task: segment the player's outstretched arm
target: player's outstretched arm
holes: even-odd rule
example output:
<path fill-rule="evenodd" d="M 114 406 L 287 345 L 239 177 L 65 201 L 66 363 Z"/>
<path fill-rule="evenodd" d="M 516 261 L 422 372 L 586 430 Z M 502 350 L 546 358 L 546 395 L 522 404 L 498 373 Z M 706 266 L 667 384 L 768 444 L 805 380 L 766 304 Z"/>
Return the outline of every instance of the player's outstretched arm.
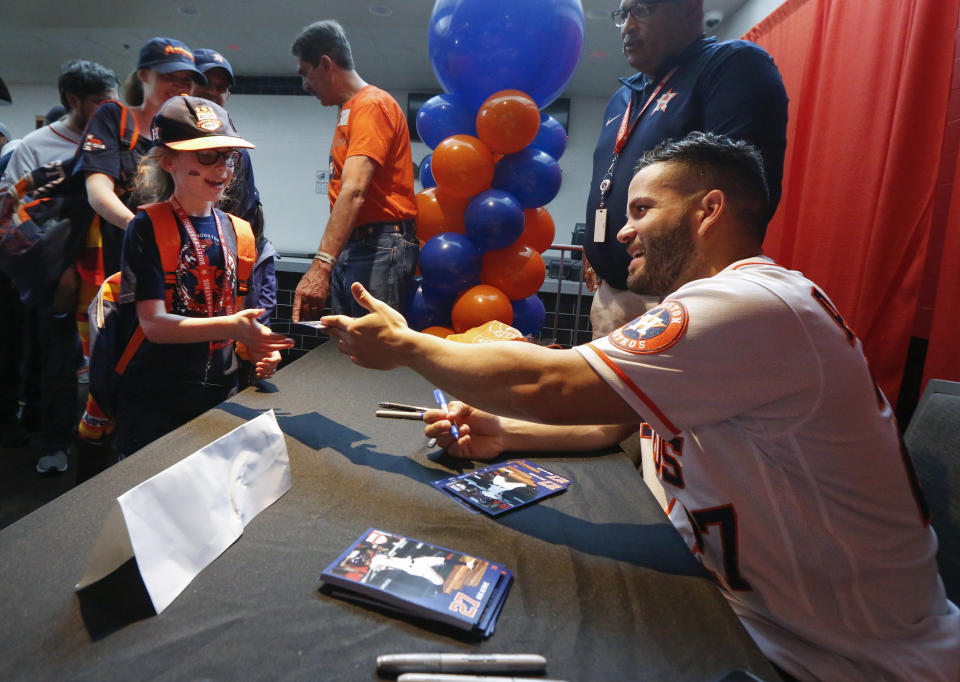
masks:
<path fill-rule="evenodd" d="M 621 441 L 637 428 L 636 424 L 555 426 L 496 416 L 455 400 L 448 405 L 447 411 L 437 409 L 428 411 L 424 414 L 425 436 L 436 439 L 438 445 L 446 449 L 452 456 L 478 460 L 489 460 L 507 451 L 588 451 L 610 446 Z M 458 425 L 459 439 L 455 439 L 451 433 L 451 422 Z"/>
<path fill-rule="evenodd" d="M 400 314 L 371 295 L 358 283 L 353 284 L 354 297 L 371 313 L 360 318 L 329 316 L 322 318 L 330 334 L 339 340 L 339 349 L 360 366 L 384 370 L 402 366 L 410 367 L 440 388 L 478 408 L 495 414 L 549 424 L 621 424 L 638 422 L 636 413 L 589 365 L 576 351 L 549 349 L 528 343 L 510 342 L 483 344 L 466 344 L 448 341 L 410 330 Z"/>

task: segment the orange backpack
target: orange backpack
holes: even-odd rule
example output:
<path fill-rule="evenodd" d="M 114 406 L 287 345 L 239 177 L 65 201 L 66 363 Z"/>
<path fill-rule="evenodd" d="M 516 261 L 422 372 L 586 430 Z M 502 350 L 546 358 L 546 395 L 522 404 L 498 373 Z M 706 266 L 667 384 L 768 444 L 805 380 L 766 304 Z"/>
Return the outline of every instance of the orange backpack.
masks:
<path fill-rule="evenodd" d="M 135 304 L 120 304 L 121 272 L 107 277 L 89 308 L 90 332 L 90 392 L 102 410 L 110 417 L 114 417 L 121 382 L 127 368 L 146 338 L 137 318 Z M 151 220 L 164 274 L 165 290 L 165 306 L 168 313 L 172 310 L 173 292 L 181 247 L 181 238 L 174 213 L 166 201 L 142 206 Z M 248 222 L 231 214 L 226 214 L 233 225 L 236 238 L 238 262 L 237 266 L 238 296 L 242 298 L 247 292 L 248 284 L 257 256 L 253 232 Z"/>

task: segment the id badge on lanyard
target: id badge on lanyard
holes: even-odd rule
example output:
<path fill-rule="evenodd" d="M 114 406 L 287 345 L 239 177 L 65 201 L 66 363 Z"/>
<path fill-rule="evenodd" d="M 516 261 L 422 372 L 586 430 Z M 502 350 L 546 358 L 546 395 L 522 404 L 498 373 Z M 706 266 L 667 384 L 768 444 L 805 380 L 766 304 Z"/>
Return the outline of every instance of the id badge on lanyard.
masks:
<path fill-rule="evenodd" d="M 674 67 L 662 78 L 643 106 L 631 124 L 630 117 L 632 106 L 632 97 L 628 103 L 623 115 L 615 143 L 614 154 L 611 163 L 600 184 L 600 199 L 599 206 L 595 211 L 594 234 L 594 243 L 602 243 L 606 241 L 607 208 L 604 203 L 611 186 L 615 167 L 621 153 L 634 129 L 652 102 L 659 94 L 678 68 Z"/>

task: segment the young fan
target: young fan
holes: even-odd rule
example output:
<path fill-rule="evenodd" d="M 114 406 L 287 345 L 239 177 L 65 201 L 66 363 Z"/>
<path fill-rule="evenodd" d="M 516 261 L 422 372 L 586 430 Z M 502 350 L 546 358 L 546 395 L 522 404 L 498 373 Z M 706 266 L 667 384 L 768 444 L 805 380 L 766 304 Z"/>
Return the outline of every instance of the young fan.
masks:
<path fill-rule="evenodd" d="M 280 361 L 279 349 L 292 347 L 293 341 L 268 329 L 256 321 L 262 309 L 235 310 L 243 306 L 237 287 L 239 230 L 228 215 L 214 208 L 229 186 L 242 148 L 254 147 L 237 134 L 225 110 L 213 103 L 197 97 L 176 96 L 164 103 L 153 120 L 154 147 L 146 157 L 138 181 L 138 192 L 165 203 L 156 206 L 173 213 L 180 241 L 178 264 L 168 297 L 156 229 L 146 206 L 129 223 L 123 242 L 120 304 L 133 303 L 147 341 L 126 369 L 116 416 L 115 449 L 122 458 L 226 399 L 237 389 L 235 340 L 242 344 L 260 376 L 272 375 Z"/>
<path fill-rule="evenodd" d="M 88 202 L 97 215 L 89 228 L 77 260 L 79 291 L 77 299 L 77 323 L 85 355 L 89 355 L 88 307 L 106 278 L 119 270 L 123 233 L 142 200 L 134 191 L 138 165 L 141 159 L 151 149 L 151 121 L 164 102 L 177 95 L 191 92 L 194 82 L 205 83 L 205 75 L 197 68 L 193 52 L 179 40 L 156 36 L 141 47 L 136 68 L 127 80 L 124 88 L 128 106 L 115 102 L 104 103 L 93 115 L 84 133 L 74 174 L 83 174 Z M 94 400 L 89 398 L 78 431 L 81 444 L 102 444 L 111 427 L 109 420 Z M 79 454 L 81 469 L 85 468 L 83 459 L 94 458 L 96 450 L 84 450 Z M 131 100 L 131 83 L 135 86 Z M 132 148 L 126 143 L 133 139 Z M 79 478 L 87 478 L 82 471 Z"/>

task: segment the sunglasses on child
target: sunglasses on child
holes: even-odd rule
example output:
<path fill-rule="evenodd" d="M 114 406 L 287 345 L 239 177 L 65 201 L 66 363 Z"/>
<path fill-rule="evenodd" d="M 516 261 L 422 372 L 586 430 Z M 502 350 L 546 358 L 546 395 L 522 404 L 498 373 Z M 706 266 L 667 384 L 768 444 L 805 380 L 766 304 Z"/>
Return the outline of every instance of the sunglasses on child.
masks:
<path fill-rule="evenodd" d="M 204 149 L 202 150 L 194 150 L 195 157 L 201 165 L 210 166 L 216 164 L 222 159 L 226 166 L 233 168 L 238 164 L 241 157 L 241 152 L 235 149 L 222 150 L 214 149 Z"/>

